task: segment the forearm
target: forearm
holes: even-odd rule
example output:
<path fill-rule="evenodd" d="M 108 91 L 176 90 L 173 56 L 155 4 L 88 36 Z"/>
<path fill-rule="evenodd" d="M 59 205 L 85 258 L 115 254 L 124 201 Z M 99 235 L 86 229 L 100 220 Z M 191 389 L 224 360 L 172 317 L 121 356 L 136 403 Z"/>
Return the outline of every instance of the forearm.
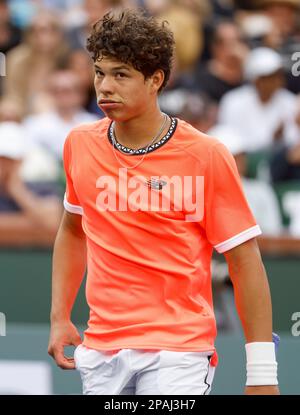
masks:
<path fill-rule="evenodd" d="M 39 246 L 52 246 L 55 239 L 55 232 L 51 230 L 47 231 L 33 223 L 23 212 L 13 212 L 11 213 L 0 213 L 0 246 Z"/>
<path fill-rule="evenodd" d="M 28 189 L 26 187 L 22 182 L 18 182 L 13 186 L 10 187 L 9 192 L 10 196 L 17 204 L 25 215 L 34 223 L 47 229 L 51 229 L 57 228 L 57 209 L 53 209 L 53 200 L 50 201 L 50 198 L 41 199 L 41 198 L 37 196 Z"/>
<path fill-rule="evenodd" d="M 269 286 L 266 273 L 255 241 L 250 242 L 255 245 L 255 249 L 247 251 L 246 255 L 226 257 L 228 264 L 230 277 L 233 283 L 236 307 L 242 324 L 247 343 L 256 342 L 272 342 L 272 310 Z"/>
<path fill-rule="evenodd" d="M 274 345 L 272 342 L 272 310 L 269 286 L 266 274 L 261 258 L 256 239 L 252 239 L 225 253 L 230 275 L 234 289 L 236 307 L 243 327 L 246 340 L 247 377 L 245 394 L 270 394 L 275 395 L 279 394 L 277 375 L 277 365 Z"/>
<path fill-rule="evenodd" d="M 52 286 L 52 295 L 51 318 L 52 323 L 58 321 L 70 320 L 71 312 L 79 289 L 85 274 L 86 266 L 86 240 L 83 233 L 77 234 L 61 225 L 58 232 L 54 246 L 53 259 Z"/>

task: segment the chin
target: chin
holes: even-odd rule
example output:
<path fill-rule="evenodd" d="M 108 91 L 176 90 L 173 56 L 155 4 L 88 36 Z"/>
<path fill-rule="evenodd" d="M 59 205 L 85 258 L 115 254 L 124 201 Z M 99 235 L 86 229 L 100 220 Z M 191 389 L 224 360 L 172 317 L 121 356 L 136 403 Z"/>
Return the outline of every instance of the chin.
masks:
<path fill-rule="evenodd" d="M 127 114 L 117 114 L 112 112 L 108 112 L 107 110 L 106 115 L 110 120 L 117 122 L 125 122 L 130 120 L 134 118 L 134 116 L 131 116 Z"/>
<path fill-rule="evenodd" d="M 101 108 L 101 106 L 98 107 L 102 110 L 106 117 L 113 121 L 118 122 L 125 121 L 129 118 L 125 116 L 127 115 L 122 114 L 119 112 L 115 110 L 103 110 L 103 108 Z"/>

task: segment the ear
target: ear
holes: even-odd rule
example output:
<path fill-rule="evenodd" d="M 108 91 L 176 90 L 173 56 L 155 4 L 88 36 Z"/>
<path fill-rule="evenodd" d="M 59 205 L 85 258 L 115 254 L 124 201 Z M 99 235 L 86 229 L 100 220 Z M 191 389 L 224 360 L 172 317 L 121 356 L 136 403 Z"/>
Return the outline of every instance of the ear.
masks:
<path fill-rule="evenodd" d="M 154 93 L 158 93 L 159 90 L 164 81 L 165 77 L 164 71 L 162 70 L 157 70 L 151 77 L 151 88 L 153 92 Z"/>

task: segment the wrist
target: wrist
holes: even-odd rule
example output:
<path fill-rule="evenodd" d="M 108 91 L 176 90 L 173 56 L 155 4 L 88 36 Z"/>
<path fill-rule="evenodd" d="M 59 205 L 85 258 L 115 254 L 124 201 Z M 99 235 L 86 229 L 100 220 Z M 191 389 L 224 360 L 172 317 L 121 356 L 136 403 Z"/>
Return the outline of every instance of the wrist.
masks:
<path fill-rule="evenodd" d="M 66 312 L 51 312 L 50 317 L 50 321 L 52 325 L 54 324 L 58 324 L 69 323 L 71 320 L 70 314 Z"/>
<path fill-rule="evenodd" d="M 246 351 L 247 369 L 247 377 L 246 386 L 255 386 L 278 385 L 277 374 L 277 366 L 275 350 L 275 344 L 272 342 L 255 342 L 251 343 L 247 343 L 245 346 Z"/>

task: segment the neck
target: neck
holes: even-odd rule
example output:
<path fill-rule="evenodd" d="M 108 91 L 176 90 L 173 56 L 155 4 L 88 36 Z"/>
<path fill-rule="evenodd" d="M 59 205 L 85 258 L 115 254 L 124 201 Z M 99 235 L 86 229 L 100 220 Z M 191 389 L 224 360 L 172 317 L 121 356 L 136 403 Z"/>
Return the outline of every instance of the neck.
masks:
<path fill-rule="evenodd" d="M 270 102 L 272 98 L 274 94 L 275 93 L 266 93 L 259 91 L 257 91 L 258 96 L 261 102 L 261 103 L 265 104 L 269 102 L 269 100 Z"/>
<path fill-rule="evenodd" d="M 142 148 L 148 145 L 151 141 L 158 133 L 164 121 L 164 116 L 157 106 L 153 111 L 147 112 L 134 118 L 127 121 L 115 121 L 115 134 L 119 143 L 125 146 L 133 149 L 137 149 Z M 165 134 L 169 127 L 169 123 L 167 123 L 165 127 L 159 136 L 155 141 L 157 141 Z"/>

